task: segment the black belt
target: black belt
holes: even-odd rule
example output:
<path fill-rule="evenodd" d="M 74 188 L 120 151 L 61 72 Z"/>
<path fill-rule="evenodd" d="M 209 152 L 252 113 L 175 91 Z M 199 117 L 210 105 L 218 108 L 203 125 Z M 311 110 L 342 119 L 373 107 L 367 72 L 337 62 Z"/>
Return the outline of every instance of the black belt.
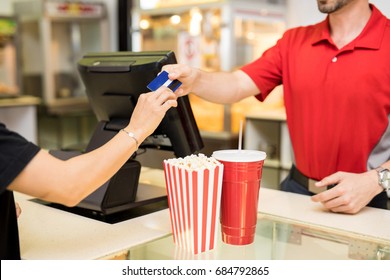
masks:
<path fill-rule="evenodd" d="M 293 165 L 291 168 L 290 173 L 291 171 L 291 178 L 302 186 L 306 188 L 309 192 L 316 194 L 324 191 L 334 186 L 334 185 L 329 186 L 320 188 L 315 186 L 315 183 L 318 181 L 308 177 L 303 174 Z"/>

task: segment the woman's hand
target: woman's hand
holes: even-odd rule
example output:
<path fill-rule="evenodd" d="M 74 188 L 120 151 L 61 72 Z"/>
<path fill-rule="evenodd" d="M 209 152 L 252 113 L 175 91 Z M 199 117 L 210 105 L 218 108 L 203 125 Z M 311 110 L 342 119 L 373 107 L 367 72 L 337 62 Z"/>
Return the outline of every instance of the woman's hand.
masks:
<path fill-rule="evenodd" d="M 134 133 L 140 143 L 148 136 L 153 133 L 162 120 L 167 111 L 172 107 L 177 107 L 177 95 L 170 90 L 169 88 L 165 87 L 160 87 L 158 90 L 146 93 L 140 95 L 135 108 L 132 114 L 129 124 L 126 129 Z"/>
<path fill-rule="evenodd" d="M 16 215 L 18 219 L 22 211 L 20 205 L 16 202 L 15 201 Z"/>

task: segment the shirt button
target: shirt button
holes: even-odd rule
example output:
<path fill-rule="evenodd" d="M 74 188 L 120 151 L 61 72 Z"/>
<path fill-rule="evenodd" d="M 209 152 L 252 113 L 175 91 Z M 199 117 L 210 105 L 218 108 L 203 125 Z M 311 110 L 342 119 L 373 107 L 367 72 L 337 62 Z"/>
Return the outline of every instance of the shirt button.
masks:
<path fill-rule="evenodd" d="M 338 58 L 337 57 L 333 57 L 332 60 L 332 62 L 335 62 L 333 63 L 337 62 Z"/>

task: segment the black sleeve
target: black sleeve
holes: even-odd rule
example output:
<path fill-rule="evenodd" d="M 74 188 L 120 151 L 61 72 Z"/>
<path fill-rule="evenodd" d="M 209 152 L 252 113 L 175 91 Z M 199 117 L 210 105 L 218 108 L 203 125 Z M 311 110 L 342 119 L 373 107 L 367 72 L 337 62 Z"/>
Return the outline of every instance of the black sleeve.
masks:
<path fill-rule="evenodd" d="M 40 149 L 38 146 L 27 140 L 18 134 L 7 129 L 4 124 L 0 123 L 0 193 L 4 192 L 9 184 L 13 181 L 24 168 L 39 151 Z"/>

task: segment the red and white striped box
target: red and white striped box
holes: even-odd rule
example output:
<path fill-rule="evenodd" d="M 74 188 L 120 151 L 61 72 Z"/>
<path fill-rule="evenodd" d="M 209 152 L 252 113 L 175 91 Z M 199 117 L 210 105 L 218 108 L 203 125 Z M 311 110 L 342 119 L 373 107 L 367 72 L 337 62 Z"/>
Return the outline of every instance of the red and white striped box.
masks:
<path fill-rule="evenodd" d="M 209 158 L 202 154 L 197 155 L 193 155 L 182 158 L 164 160 L 164 171 L 167 190 L 170 216 L 173 235 L 175 244 L 189 252 L 196 254 L 214 249 L 217 241 L 216 235 L 218 230 L 219 223 L 220 203 L 222 185 L 223 165 L 213 158 Z"/>

